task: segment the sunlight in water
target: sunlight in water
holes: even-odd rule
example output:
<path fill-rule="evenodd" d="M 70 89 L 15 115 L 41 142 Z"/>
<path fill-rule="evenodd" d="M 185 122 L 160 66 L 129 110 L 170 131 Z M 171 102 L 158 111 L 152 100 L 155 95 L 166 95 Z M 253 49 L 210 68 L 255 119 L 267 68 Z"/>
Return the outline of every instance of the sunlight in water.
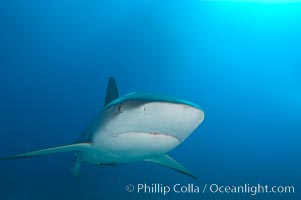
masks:
<path fill-rule="evenodd" d="M 225 2 L 232 2 L 249 3 L 254 3 L 271 4 L 280 4 L 297 3 L 301 3 L 301 0 L 206 0 L 208 1 Z"/>

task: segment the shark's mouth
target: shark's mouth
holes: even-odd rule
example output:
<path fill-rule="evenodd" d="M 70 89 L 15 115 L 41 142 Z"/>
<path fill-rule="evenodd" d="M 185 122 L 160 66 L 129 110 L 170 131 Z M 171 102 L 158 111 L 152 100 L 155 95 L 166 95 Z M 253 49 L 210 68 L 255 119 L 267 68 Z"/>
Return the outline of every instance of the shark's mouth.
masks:
<path fill-rule="evenodd" d="M 147 132 L 145 133 L 157 136 L 163 136 L 170 137 L 176 139 L 180 142 L 181 141 L 180 138 L 177 137 L 173 135 L 165 133 L 155 132 Z"/>
<path fill-rule="evenodd" d="M 144 158 L 153 157 L 162 154 L 166 153 L 173 149 L 181 143 L 181 140 L 176 136 L 170 134 L 154 131 L 143 131 L 139 132 L 133 131 L 129 131 L 113 135 L 113 137 L 105 142 L 109 145 L 112 151 L 112 146 L 114 146 L 113 152 L 118 152 L 118 156 L 122 155 L 122 159 L 126 160 L 129 156 L 140 159 Z"/>
<path fill-rule="evenodd" d="M 127 132 L 124 132 L 115 134 L 114 138 L 115 137 L 117 137 L 129 134 L 132 135 L 140 136 L 144 134 L 145 135 L 153 136 L 164 137 L 169 138 L 175 140 L 176 140 L 180 143 L 181 143 L 181 139 L 179 137 L 166 133 L 151 131 L 153 132 L 142 132 L 131 131 Z"/>

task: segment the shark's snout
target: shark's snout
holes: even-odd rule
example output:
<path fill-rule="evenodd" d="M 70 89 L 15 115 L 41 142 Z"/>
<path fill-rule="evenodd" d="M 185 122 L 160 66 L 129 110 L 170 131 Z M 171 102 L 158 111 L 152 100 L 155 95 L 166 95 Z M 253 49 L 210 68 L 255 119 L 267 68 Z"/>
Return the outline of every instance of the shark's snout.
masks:
<path fill-rule="evenodd" d="M 142 125 L 156 133 L 160 133 L 169 135 L 179 139 L 180 142 L 183 142 L 202 122 L 204 118 L 204 112 L 200 109 L 196 107 L 189 105 L 180 103 L 160 102 L 152 102 L 144 105 L 144 113 L 145 111 L 144 118 L 146 120 L 141 120 Z"/>
<path fill-rule="evenodd" d="M 204 112 L 197 107 L 190 105 L 186 103 L 162 102 L 143 102 L 129 101 L 115 106 L 115 112 L 114 119 L 107 123 L 106 128 L 108 130 L 115 136 L 123 133 L 134 132 L 147 133 L 155 135 L 165 135 L 172 136 L 182 142 L 201 124 L 204 118 Z"/>

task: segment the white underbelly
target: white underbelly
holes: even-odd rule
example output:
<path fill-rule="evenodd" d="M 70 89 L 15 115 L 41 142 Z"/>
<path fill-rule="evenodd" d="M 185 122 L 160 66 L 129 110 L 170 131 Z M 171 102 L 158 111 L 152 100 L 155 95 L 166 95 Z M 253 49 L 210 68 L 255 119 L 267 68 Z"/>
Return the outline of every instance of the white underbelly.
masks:
<path fill-rule="evenodd" d="M 95 161 L 98 163 L 122 163 L 138 161 L 143 160 L 147 158 L 154 157 L 168 152 L 180 144 L 180 140 L 173 136 L 167 134 L 151 132 L 150 133 L 132 132 L 125 132 L 112 137 L 103 137 L 103 134 L 96 134 L 92 141 L 92 145 L 95 149 L 93 152 L 85 155 L 88 162 Z"/>

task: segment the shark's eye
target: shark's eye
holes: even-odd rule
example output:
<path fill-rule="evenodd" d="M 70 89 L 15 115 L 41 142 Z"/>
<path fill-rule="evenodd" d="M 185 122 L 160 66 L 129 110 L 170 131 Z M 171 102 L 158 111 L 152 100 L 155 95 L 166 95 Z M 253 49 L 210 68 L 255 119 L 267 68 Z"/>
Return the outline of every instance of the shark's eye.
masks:
<path fill-rule="evenodd" d="M 119 114 L 120 113 L 122 113 L 124 109 L 123 105 L 121 103 L 118 107 Z"/>

